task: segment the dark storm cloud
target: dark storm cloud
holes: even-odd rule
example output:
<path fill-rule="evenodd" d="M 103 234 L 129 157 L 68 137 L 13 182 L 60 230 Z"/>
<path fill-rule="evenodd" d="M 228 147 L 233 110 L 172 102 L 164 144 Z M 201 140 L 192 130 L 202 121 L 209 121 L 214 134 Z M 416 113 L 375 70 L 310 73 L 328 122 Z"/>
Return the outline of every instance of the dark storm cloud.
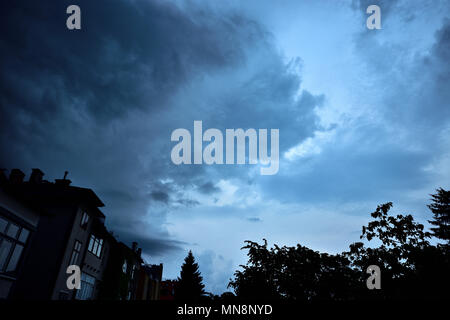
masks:
<path fill-rule="evenodd" d="M 220 188 L 216 186 L 210 181 L 207 182 L 199 186 L 198 185 L 198 189 L 201 193 L 206 194 L 212 194 L 220 191 Z"/>
<path fill-rule="evenodd" d="M 72 150 L 64 137 L 64 129 L 83 130 L 86 123 L 102 121 L 99 125 L 105 125 L 105 121 L 123 117 L 134 110 L 162 110 L 169 107 L 167 100 L 181 84 L 194 76 L 235 62 L 239 59 L 239 43 L 226 47 L 220 39 L 233 38 L 233 28 L 241 27 L 224 20 L 212 25 L 211 21 L 200 16 L 195 21 L 172 5 L 153 1 L 115 1 L 113 6 L 109 1 L 76 1 L 82 9 L 82 31 L 69 31 L 65 26 L 67 1 L 49 2 L 45 1 L 35 2 L 24 1 L 20 2 L 3 2 L 1 6 L 2 21 L 1 62 L 1 74 L 0 83 L 2 87 L 1 120 L 2 145 L 13 145 L 9 153 L 2 153 L 2 157 L 19 158 L 23 151 L 19 145 L 25 141 L 33 148 L 37 143 L 29 143 L 31 134 L 38 143 L 45 141 L 47 149 L 52 148 L 63 152 Z M 48 137 L 57 133 L 59 137 Z M 1 158 L 1 162 L 11 162 Z"/>
<path fill-rule="evenodd" d="M 150 168 L 139 160 L 146 144 L 151 144 L 147 137 L 156 138 L 158 128 L 139 128 L 134 131 L 136 123 L 128 118 L 136 111 L 144 114 L 161 113 L 171 107 L 170 98 L 179 87 L 194 77 L 239 63 L 241 41 L 235 31 L 245 27 L 245 21 L 236 17 L 211 18 L 201 14 L 186 14 L 169 3 L 156 1 L 33 1 L 16 1 L 1 3 L 0 81 L 1 89 L 0 164 L 6 168 L 19 167 L 28 172 L 29 168 L 39 166 L 45 171 L 49 180 L 60 177 L 66 168 L 70 171 L 69 177 L 78 185 L 92 187 L 106 201 L 108 216 L 107 222 L 113 230 L 118 226 L 126 226 L 132 229 L 147 212 L 150 199 L 146 197 L 145 181 L 158 178 L 152 170 L 166 170 L 167 164 L 155 162 Z M 66 27 L 66 9 L 69 4 L 79 4 L 82 12 L 82 30 L 69 32 Z M 150 193 L 153 199 L 168 202 L 168 194 L 157 190 Z M 156 251 L 156 240 L 143 243 L 144 250 Z M 154 221 L 149 232 L 161 233 L 159 221 Z M 193 204 L 187 200 L 177 199 L 178 203 Z M 246 29 L 250 35 L 256 30 Z M 174 241 L 171 246 L 180 245 Z"/>
<path fill-rule="evenodd" d="M 436 57 L 442 61 L 440 62 L 448 62 L 450 58 L 450 18 L 446 18 L 441 29 L 437 31 L 436 36 L 437 41 L 433 47 L 433 51 Z M 444 71 L 448 77 L 449 70 L 448 68 Z M 444 78 L 443 80 L 448 80 L 448 78 Z"/>
<path fill-rule="evenodd" d="M 169 200 L 169 196 L 168 193 L 160 191 L 154 191 L 150 193 L 150 195 L 153 200 L 162 202 L 167 204 Z"/>
<path fill-rule="evenodd" d="M 160 202 L 166 205 L 181 205 L 185 207 L 192 207 L 201 204 L 197 201 L 192 199 L 181 198 L 171 199 L 169 193 L 162 191 L 154 191 L 150 193 L 150 195 L 151 199 L 155 201 Z M 174 195 L 179 194 L 177 195 L 182 196 L 182 193 L 174 193 Z"/>
<path fill-rule="evenodd" d="M 200 204 L 200 202 L 196 200 L 190 199 L 177 199 L 175 202 L 185 207 L 194 207 Z"/>
<path fill-rule="evenodd" d="M 150 255 L 150 259 L 154 256 L 158 256 L 160 257 L 172 252 L 181 250 L 182 247 L 186 245 L 186 243 L 181 241 L 166 239 L 162 239 L 159 237 L 152 237 L 152 235 L 144 236 L 140 236 L 133 233 L 125 230 L 120 233 L 120 235 L 117 239 L 131 247 L 132 242 L 137 242 L 139 247 L 144 248 L 146 253 Z"/>
<path fill-rule="evenodd" d="M 446 18 L 443 23 L 441 28 L 435 34 L 436 41 L 432 48 L 431 55 L 424 58 L 423 61 L 423 67 L 428 68 L 432 67 L 433 72 L 436 80 L 434 89 L 437 94 L 442 95 L 442 103 L 448 102 L 450 99 L 450 91 L 448 85 L 450 81 L 450 67 L 449 63 L 450 57 L 450 18 Z M 445 108 L 443 111 L 449 112 L 449 108 Z"/>
<path fill-rule="evenodd" d="M 170 161 L 170 133 L 176 128 L 182 127 L 190 129 L 194 120 L 204 120 L 205 127 L 228 128 L 281 128 L 280 153 L 311 134 L 318 127 L 315 109 L 323 104 L 324 98 L 300 89 L 297 59 L 285 64 L 270 35 L 258 24 L 237 13 L 217 13 L 192 6 L 182 9 L 166 1 L 11 1 L 1 3 L 0 80 L 2 91 L 0 98 L 0 166 L 8 168 L 18 167 L 27 172 L 33 167 L 41 167 L 48 180 L 61 177 L 66 169 L 74 185 L 89 187 L 95 190 L 105 203 L 106 222 L 109 228 L 127 241 L 136 235 L 144 251 L 150 255 L 181 246 L 181 242 L 171 239 L 165 227 L 167 210 L 180 206 L 191 207 L 198 205 L 199 201 L 184 194 L 188 187 L 206 195 L 221 191 L 215 184 L 222 177 L 246 178 L 241 168 L 222 168 L 206 173 L 203 166 L 176 167 Z M 66 29 L 66 9 L 69 4 L 79 4 L 82 14 L 82 30 L 70 31 Z"/>
<path fill-rule="evenodd" d="M 200 16 L 194 21 L 169 3 L 154 1 L 114 1 L 87 1 L 29 2 L 2 3 L 2 29 L 4 33 L 2 44 L 2 84 L 6 90 L 5 95 L 7 101 L 40 117 L 50 117 L 71 102 L 81 109 L 85 109 L 96 119 L 104 120 L 121 116 L 137 108 L 159 108 L 180 84 L 191 78 L 193 73 L 224 65 L 235 62 L 240 56 L 238 47 L 225 46 L 215 38 L 232 38 L 232 26 L 223 21 L 214 26 Z M 74 2 L 82 8 L 82 31 L 72 31 L 65 29 L 65 8 Z M 39 103 L 46 108 L 38 108 Z M 17 99 L 19 92 L 22 99 Z"/>

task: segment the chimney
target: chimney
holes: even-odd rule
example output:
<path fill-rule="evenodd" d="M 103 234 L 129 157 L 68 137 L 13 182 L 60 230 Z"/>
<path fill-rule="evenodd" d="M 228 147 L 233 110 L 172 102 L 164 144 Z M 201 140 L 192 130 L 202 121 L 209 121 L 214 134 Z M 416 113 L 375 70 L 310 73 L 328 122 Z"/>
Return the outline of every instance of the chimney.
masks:
<path fill-rule="evenodd" d="M 10 175 L 9 179 L 12 184 L 20 184 L 22 183 L 25 176 L 25 174 L 19 169 L 12 169 Z"/>
<path fill-rule="evenodd" d="M 69 186 L 71 184 L 71 180 L 67 179 L 66 178 L 68 174 L 68 171 L 65 171 L 65 173 L 63 179 L 55 179 L 55 184 L 65 186 Z"/>
<path fill-rule="evenodd" d="M 137 251 L 137 247 L 138 243 L 136 242 L 132 242 L 132 251 L 135 252 Z"/>
<path fill-rule="evenodd" d="M 37 168 L 33 168 L 32 171 L 29 181 L 29 182 L 34 184 L 38 184 L 42 183 L 42 179 L 44 175 L 44 174 L 41 170 Z"/>

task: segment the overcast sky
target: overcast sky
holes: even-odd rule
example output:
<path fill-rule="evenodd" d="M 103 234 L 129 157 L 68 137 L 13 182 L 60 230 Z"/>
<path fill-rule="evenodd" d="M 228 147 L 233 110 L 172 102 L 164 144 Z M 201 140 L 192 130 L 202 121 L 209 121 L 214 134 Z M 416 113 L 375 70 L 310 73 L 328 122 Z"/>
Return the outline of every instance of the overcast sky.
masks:
<path fill-rule="evenodd" d="M 349 244 L 359 240 L 360 231 L 378 204 L 392 200 L 395 213 L 411 213 L 422 223 L 431 216 L 426 206 L 430 195 L 437 187 L 450 188 L 450 3 L 446 1 L 272 1 L 252 0 L 216 1 L 210 0 L 72 1 L 3 1 L 0 5 L 0 85 L 0 167 L 21 169 L 28 174 L 37 166 L 44 171 L 48 180 L 62 177 L 66 169 L 74 185 L 93 189 L 104 200 L 107 226 L 124 242 L 138 241 L 149 263 L 164 263 L 164 278 L 176 278 L 189 248 L 198 260 L 208 291 L 222 293 L 235 270 L 247 260 L 241 249 L 246 239 L 286 245 L 300 243 L 313 249 L 334 253 L 346 250 Z M 193 131 L 193 120 L 203 120 L 203 128 L 256 128 L 280 129 L 280 169 L 277 175 L 263 176 L 256 165 L 174 165 L 170 158 L 172 131 L 180 127 Z M 367 30 L 365 10 L 372 3 L 381 7 L 382 30 Z M 81 30 L 66 29 L 66 7 L 77 3 L 82 11 Z"/>

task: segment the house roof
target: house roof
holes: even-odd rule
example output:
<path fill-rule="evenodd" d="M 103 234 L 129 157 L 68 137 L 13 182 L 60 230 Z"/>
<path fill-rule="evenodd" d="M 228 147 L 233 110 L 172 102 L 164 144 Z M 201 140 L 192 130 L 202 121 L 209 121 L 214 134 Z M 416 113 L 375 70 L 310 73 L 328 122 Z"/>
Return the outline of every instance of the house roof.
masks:
<path fill-rule="evenodd" d="M 92 189 L 63 185 L 55 183 L 51 183 L 47 181 L 43 181 L 42 183 L 37 183 L 25 182 L 18 184 L 8 184 L 5 189 L 7 191 L 12 195 L 21 200 L 33 205 L 49 204 L 74 203 L 86 203 L 92 206 L 99 217 L 105 217 L 103 213 L 97 207 L 104 207 L 104 204 L 95 193 Z"/>

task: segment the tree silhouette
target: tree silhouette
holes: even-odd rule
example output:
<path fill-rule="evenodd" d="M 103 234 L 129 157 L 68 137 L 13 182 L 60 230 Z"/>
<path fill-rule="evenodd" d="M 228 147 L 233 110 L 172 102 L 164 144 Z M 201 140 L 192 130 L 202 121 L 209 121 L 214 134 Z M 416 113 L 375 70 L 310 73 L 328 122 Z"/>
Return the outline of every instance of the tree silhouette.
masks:
<path fill-rule="evenodd" d="M 432 211 L 433 215 L 433 220 L 429 220 L 429 223 L 437 227 L 431 228 L 434 236 L 439 239 L 446 241 L 447 250 L 450 245 L 450 191 L 447 191 L 439 187 L 436 194 L 431 195 L 432 199 L 432 203 L 427 207 Z"/>
<path fill-rule="evenodd" d="M 365 239 L 369 242 L 376 240 L 381 244 L 377 247 L 365 247 L 362 242 L 357 242 L 350 245 L 350 251 L 345 253 L 352 262 L 353 267 L 359 271 L 360 278 L 359 282 L 364 284 L 365 272 L 366 268 L 370 265 L 378 265 L 382 271 L 382 278 L 383 280 L 382 291 L 364 291 L 363 296 L 368 297 L 379 296 L 380 298 L 397 299 L 411 297 L 420 293 L 417 272 L 418 268 L 423 267 L 423 256 L 429 246 L 428 240 L 431 236 L 430 232 L 425 232 L 422 224 L 415 222 L 411 215 L 401 215 L 392 216 L 388 214 L 392 207 L 392 203 L 390 202 L 379 206 L 371 215 L 373 219 L 368 225 L 362 227 L 361 239 Z"/>
<path fill-rule="evenodd" d="M 392 202 L 388 202 L 377 207 L 371 215 L 372 219 L 362 230 L 360 238 L 378 246 L 367 247 L 362 241 L 351 244 L 350 251 L 335 255 L 314 251 L 299 244 L 295 247 L 280 247 L 276 245 L 269 249 L 265 238 L 263 244 L 247 241 L 243 248 L 248 250 L 248 261 L 246 265 L 241 265 L 242 269 L 235 272 L 234 279 L 230 280 L 229 287 L 233 288 L 238 299 L 286 299 L 300 301 L 329 300 L 396 299 L 449 299 L 450 278 L 448 272 L 450 268 L 448 248 L 449 234 L 449 192 L 440 188 L 432 198 L 432 203 L 428 206 L 434 215 L 434 220 L 430 221 L 436 227 L 432 228 L 433 234 L 425 230 L 425 226 L 415 221 L 412 215 L 406 214 L 391 215 Z M 366 287 L 367 269 L 369 265 L 377 265 L 381 268 L 382 286 L 381 290 L 370 290 Z M 446 245 L 432 246 L 428 240 L 434 236 L 447 241 Z"/>
<path fill-rule="evenodd" d="M 236 271 L 234 280 L 230 281 L 229 286 L 233 288 L 240 299 L 286 299 L 300 301 L 325 300 L 343 300 L 350 299 L 354 285 L 354 272 L 350 267 L 350 261 L 342 255 L 332 255 L 315 251 L 300 245 L 293 247 L 280 247 L 276 245 L 268 250 L 265 238 L 263 245 L 250 241 L 246 241 L 247 245 L 242 248 L 248 250 L 249 261 L 246 266 L 241 266 L 244 271 Z"/>
<path fill-rule="evenodd" d="M 202 284 L 203 279 L 198 269 L 199 269 L 198 265 L 195 260 L 191 250 L 188 254 L 181 268 L 180 276 L 175 290 L 175 299 L 180 300 L 198 300 L 202 298 L 205 294 L 204 287 L 203 282 Z"/>

